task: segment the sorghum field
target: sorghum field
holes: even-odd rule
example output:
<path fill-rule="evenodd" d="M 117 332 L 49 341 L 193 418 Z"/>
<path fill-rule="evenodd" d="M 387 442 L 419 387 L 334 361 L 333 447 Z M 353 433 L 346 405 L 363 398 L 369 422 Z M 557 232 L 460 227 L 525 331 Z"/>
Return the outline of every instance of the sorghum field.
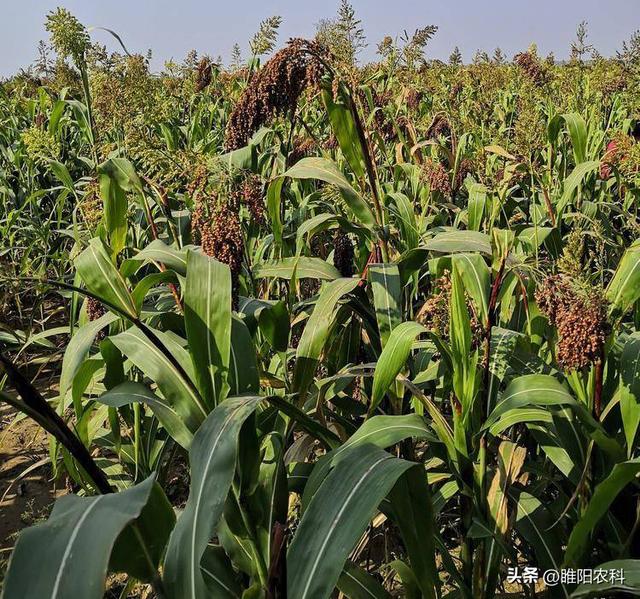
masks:
<path fill-rule="evenodd" d="M 6 428 L 31 420 L 48 434 L 46 457 L 36 465 L 65 492 L 38 522 L 18 535 L 3 581 L 4 599 L 69 598 L 243 599 L 577 597 L 616 597 L 640 595 L 640 212 L 640 32 L 609 59 L 598 55 L 581 24 L 568 61 L 557 63 L 532 46 L 513 57 L 479 52 L 469 65 L 454 51 L 448 63 L 427 59 L 432 26 L 380 42 L 375 65 L 356 60 L 364 41 L 353 9 L 344 1 L 337 18 L 320 23 L 317 39 L 278 42 L 279 17 L 263 21 L 244 58 L 237 50 L 232 66 L 196 53 L 151 73 L 148 56 L 128 54 L 126 40 L 114 39 L 116 54 L 92 42 L 91 32 L 63 8 L 45 17 L 50 37 L 34 67 L 0 83 L 0 399 L 10 407 Z M 565 570 L 557 584 L 544 584 L 541 573 Z M 622 572 L 589 581 L 583 572 Z M 540 571 L 534 578 L 518 575 L 527 567 Z"/>

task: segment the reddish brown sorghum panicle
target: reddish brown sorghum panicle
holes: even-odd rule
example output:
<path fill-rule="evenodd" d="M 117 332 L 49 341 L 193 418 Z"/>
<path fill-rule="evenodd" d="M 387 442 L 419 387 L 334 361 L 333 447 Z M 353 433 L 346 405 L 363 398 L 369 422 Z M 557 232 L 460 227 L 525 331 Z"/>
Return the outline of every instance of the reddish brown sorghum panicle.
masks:
<path fill-rule="evenodd" d="M 293 140 L 291 152 L 289 154 L 289 165 L 293 165 L 302 159 L 311 156 L 317 148 L 316 143 L 312 138 L 296 136 Z"/>
<path fill-rule="evenodd" d="M 423 163 L 421 175 L 423 180 L 429 187 L 432 192 L 437 192 L 446 197 L 450 196 L 452 192 L 451 185 L 447 171 L 441 163 L 427 157 Z"/>
<path fill-rule="evenodd" d="M 418 109 L 424 97 L 424 93 L 415 89 L 416 88 L 411 88 L 407 91 L 405 100 L 406 104 L 409 109 L 414 111 Z"/>
<path fill-rule="evenodd" d="M 464 89 L 464 84 L 458 80 L 451 88 L 449 94 L 449 98 L 450 102 L 454 102 L 458 100 Z"/>
<path fill-rule="evenodd" d="M 92 297 L 88 297 L 87 300 L 86 308 L 88 319 L 92 322 L 102 317 L 106 312 L 106 311 L 102 303 L 98 300 Z M 102 341 L 106 336 L 105 329 L 103 329 L 98 332 L 97 337 L 97 341 Z"/>
<path fill-rule="evenodd" d="M 621 164 L 632 149 L 633 143 L 632 138 L 622 133 L 618 133 L 608 144 L 604 155 L 601 162 L 600 172 L 601 178 L 606 179 L 612 175 L 614 169 L 619 169 Z"/>
<path fill-rule="evenodd" d="M 338 140 L 334 134 L 331 134 L 327 140 L 325 141 L 323 145 L 324 149 L 329 150 L 334 150 L 338 148 L 339 146 Z"/>
<path fill-rule="evenodd" d="M 440 114 L 435 116 L 426 133 L 426 137 L 430 139 L 436 139 L 440 137 L 450 137 L 451 133 L 450 123 L 445 115 Z"/>
<path fill-rule="evenodd" d="M 454 182 L 454 189 L 459 190 L 462 186 L 468 174 L 473 173 L 475 169 L 474 161 L 468 158 L 463 158 L 459 163 Z"/>
<path fill-rule="evenodd" d="M 213 70 L 211 60 L 204 56 L 199 62 L 197 66 L 195 84 L 197 93 L 202 91 L 209 86 L 212 80 Z"/>
<path fill-rule="evenodd" d="M 392 122 L 386 115 L 384 110 L 389 104 L 392 98 L 392 93 L 389 91 L 383 91 L 371 90 L 371 104 L 365 92 L 361 87 L 358 92 L 358 96 L 363 107 L 366 115 L 374 115 L 371 122 L 373 128 L 384 140 L 388 142 L 396 138 L 396 133 Z"/>
<path fill-rule="evenodd" d="M 234 305 L 237 305 L 238 281 L 242 266 L 244 248 L 242 231 L 238 214 L 227 202 L 217 202 L 215 198 L 209 198 L 198 201 L 192 217 L 192 234 L 196 243 L 200 243 L 204 253 L 229 266 L 232 278 Z"/>
<path fill-rule="evenodd" d="M 354 252 L 354 247 L 348 235 L 341 230 L 338 230 L 334 237 L 334 265 L 344 278 L 353 276 L 354 270 L 353 266 Z"/>
<path fill-rule="evenodd" d="M 533 83 L 540 86 L 548 82 L 549 76 L 547 69 L 533 53 L 528 51 L 517 54 L 514 58 L 514 62 Z"/>
<path fill-rule="evenodd" d="M 253 133 L 276 116 L 286 114 L 295 110 L 300 97 L 306 89 L 317 86 L 324 71 L 324 67 L 318 56 L 323 54 L 323 48 L 315 42 L 299 39 L 292 39 L 288 45 L 273 56 L 258 73 L 253 76 L 231 115 L 227 124 L 225 146 L 229 151 L 245 146 Z"/>
<path fill-rule="evenodd" d="M 265 207 L 262 181 L 258 175 L 249 175 L 244 181 L 241 187 L 241 201 L 247 208 L 253 220 L 256 224 L 261 225 L 265 223 Z"/>
<path fill-rule="evenodd" d="M 434 281 L 433 288 L 434 292 L 432 296 L 427 299 L 416 315 L 416 321 L 443 337 L 448 336 L 449 320 L 449 305 L 452 287 L 449 271 L 445 271 L 445 273 Z"/>
<path fill-rule="evenodd" d="M 576 370 L 582 368 L 599 359 L 608 329 L 606 302 L 601 289 L 582 286 L 577 282 L 564 275 L 553 275 L 546 278 L 535 294 L 535 299 L 541 311 L 558 331 L 557 360 L 562 367 L 568 370 Z"/>

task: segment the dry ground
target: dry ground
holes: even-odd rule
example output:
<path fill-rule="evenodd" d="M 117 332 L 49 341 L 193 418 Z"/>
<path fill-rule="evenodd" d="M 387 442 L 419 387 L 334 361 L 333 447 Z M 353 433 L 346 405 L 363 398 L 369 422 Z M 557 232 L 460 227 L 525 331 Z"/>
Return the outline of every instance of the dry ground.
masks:
<path fill-rule="evenodd" d="M 19 531 L 47 516 L 55 498 L 64 493 L 64 489 L 56 489 L 51 479 L 51 469 L 48 463 L 36 467 L 27 474 L 20 478 L 27 469 L 48 458 L 48 447 L 46 435 L 34 422 L 26 418 L 16 419 L 16 412 L 5 405 L 0 405 L 0 588 L 11 549 L 15 543 Z"/>

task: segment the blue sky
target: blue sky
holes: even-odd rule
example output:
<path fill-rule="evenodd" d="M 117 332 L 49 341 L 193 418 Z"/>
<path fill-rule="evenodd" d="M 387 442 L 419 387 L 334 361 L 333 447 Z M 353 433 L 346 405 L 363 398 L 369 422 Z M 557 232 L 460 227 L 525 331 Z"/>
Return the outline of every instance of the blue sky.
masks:
<path fill-rule="evenodd" d="M 191 48 L 227 60 L 236 41 L 246 50 L 248 40 L 262 19 L 275 14 L 281 15 L 284 20 L 279 39 L 280 43 L 293 36 L 312 36 L 318 21 L 335 13 L 340 0 L 323 3 L 306 0 L 281 0 L 272 2 L 245 0 L 219 2 L 208 0 L 2 0 L 3 18 L 0 22 L 0 76 L 7 76 L 35 60 L 37 42 L 47 37 L 43 26 L 46 13 L 59 5 L 67 7 L 88 26 L 101 26 L 113 29 L 121 35 L 130 51 L 144 52 L 151 47 L 154 54 L 154 68 L 161 66 L 164 60 L 184 57 Z M 353 0 L 353 4 L 362 23 L 370 43 L 363 58 L 374 57 L 376 43 L 387 34 L 394 35 L 427 24 L 436 24 L 441 28 L 427 51 L 431 57 L 446 58 L 456 44 L 460 47 L 466 60 L 470 59 L 478 48 L 491 52 L 498 44 L 509 57 L 536 41 L 542 54 L 553 51 L 558 59 L 566 57 L 577 25 L 582 19 L 589 22 L 590 40 L 602 54 L 611 55 L 640 25 L 639 0 L 407 0 L 377 1 Z M 93 32 L 93 38 L 116 50 L 113 40 L 105 32 Z"/>

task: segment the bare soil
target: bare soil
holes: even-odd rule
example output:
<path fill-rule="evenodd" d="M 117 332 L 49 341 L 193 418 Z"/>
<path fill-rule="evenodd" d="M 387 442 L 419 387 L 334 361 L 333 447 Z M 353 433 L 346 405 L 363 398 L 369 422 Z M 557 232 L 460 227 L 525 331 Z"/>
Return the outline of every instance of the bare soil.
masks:
<path fill-rule="evenodd" d="M 48 458 L 48 445 L 46 433 L 28 418 L 17 418 L 17 412 L 3 404 L 0 408 L 0 589 L 3 580 L 7 562 L 20 530 L 48 517 L 55 498 L 65 493 L 64 488 L 57 490 L 52 480 L 52 472 L 49 463 L 42 464 L 22 477 L 26 469 Z"/>

